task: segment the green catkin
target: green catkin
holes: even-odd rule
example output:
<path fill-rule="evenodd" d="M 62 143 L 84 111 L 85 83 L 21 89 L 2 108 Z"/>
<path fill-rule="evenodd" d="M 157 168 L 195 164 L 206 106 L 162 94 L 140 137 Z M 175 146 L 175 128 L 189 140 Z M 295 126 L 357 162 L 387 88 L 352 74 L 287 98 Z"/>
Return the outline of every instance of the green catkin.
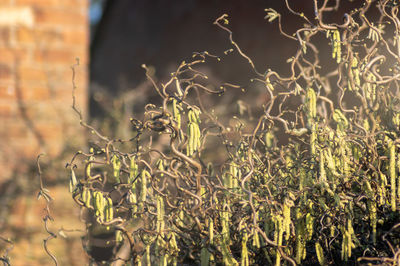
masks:
<path fill-rule="evenodd" d="M 397 179 L 396 174 L 396 162 L 395 145 L 393 141 L 390 141 L 389 144 L 389 171 L 391 190 L 391 208 L 394 213 L 396 210 L 396 183 Z"/>
<path fill-rule="evenodd" d="M 302 166 L 299 171 L 299 190 L 302 191 L 304 187 L 307 177 L 306 171 Z"/>
<path fill-rule="evenodd" d="M 204 246 L 201 250 L 200 258 L 200 262 L 201 266 L 208 266 L 210 263 L 210 254 L 207 248 L 205 247 Z"/>

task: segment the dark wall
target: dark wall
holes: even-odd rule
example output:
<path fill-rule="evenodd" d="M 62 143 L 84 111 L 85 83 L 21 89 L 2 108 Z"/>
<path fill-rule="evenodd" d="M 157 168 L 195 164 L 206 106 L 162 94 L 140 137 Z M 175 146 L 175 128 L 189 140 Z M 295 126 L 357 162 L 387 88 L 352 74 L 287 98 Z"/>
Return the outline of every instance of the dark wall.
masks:
<path fill-rule="evenodd" d="M 92 92 L 103 89 L 114 95 L 137 87 L 145 78 L 144 71 L 140 66 L 144 64 L 155 67 L 157 77 L 167 77 L 182 60 L 191 56 L 194 51 L 208 51 L 213 54 L 222 55 L 224 51 L 232 47 L 229 41 L 227 33 L 213 24 L 214 20 L 225 13 L 229 15 L 229 27 L 234 33 L 234 38 L 243 50 L 247 54 L 253 59 L 259 71 L 263 72 L 270 68 L 279 71 L 284 74 L 289 72 L 286 61 L 295 52 L 299 44 L 295 41 L 286 38 L 279 34 L 277 22 L 269 23 L 263 18 L 266 14 L 265 8 L 272 7 L 282 14 L 283 29 L 291 35 L 294 31 L 305 22 L 287 11 L 284 0 L 154 0 L 150 1 L 120 0 L 106 1 L 105 11 L 92 42 L 91 53 L 90 78 Z M 244 82 L 250 79 L 251 70 L 245 60 L 236 54 L 225 58 L 226 67 L 213 69 L 213 73 L 225 81 L 238 82 Z M 347 6 L 342 6 L 338 12 L 332 15 L 328 14 L 325 19 L 329 22 L 334 21 L 340 23 L 344 13 L 349 11 L 349 7 L 360 5 L 362 1 L 341 1 Z M 313 1 L 307 1 L 289 1 L 293 10 L 300 10 L 313 19 Z"/>

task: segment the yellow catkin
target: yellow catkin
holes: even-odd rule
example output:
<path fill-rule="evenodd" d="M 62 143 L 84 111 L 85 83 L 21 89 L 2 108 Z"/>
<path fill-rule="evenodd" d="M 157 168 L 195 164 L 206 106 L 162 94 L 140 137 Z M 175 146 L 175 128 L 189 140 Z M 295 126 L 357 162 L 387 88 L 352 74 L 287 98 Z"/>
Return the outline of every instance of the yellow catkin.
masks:
<path fill-rule="evenodd" d="M 238 265 L 238 263 L 234 258 L 231 252 L 229 247 L 230 243 L 229 222 L 229 216 L 228 211 L 223 209 L 220 213 L 220 219 L 222 227 L 221 238 L 220 240 L 221 244 L 221 249 L 223 257 L 224 264 L 227 265 Z M 223 206 L 225 206 L 227 202 L 224 202 Z"/>
<path fill-rule="evenodd" d="M 355 246 L 352 239 L 354 232 L 352 225 L 352 223 L 350 219 L 347 220 L 347 224 L 348 225 L 340 227 L 342 228 L 342 237 L 343 235 L 342 243 L 342 247 L 341 256 L 342 260 L 347 261 L 351 256 L 352 250 Z"/>
<path fill-rule="evenodd" d="M 315 248 L 317 256 L 317 257 L 319 264 L 323 266 L 326 265 L 322 247 L 319 242 L 316 242 L 315 244 Z"/>
<path fill-rule="evenodd" d="M 295 211 L 296 215 L 296 221 L 298 221 L 296 224 L 296 255 L 295 260 L 299 265 L 304 258 L 305 260 L 306 250 L 305 240 L 306 236 L 305 229 L 305 225 L 302 212 L 299 206 L 297 206 Z"/>
<path fill-rule="evenodd" d="M 398 175 L 397 180 L 397 196 L 400 200 L 400 175 Z M 400 156 L 397 156 L 397 168 L 399 172 L 400 170 Z"/>
<path fill-rule="evenodd" d="M 265 83 L 267 88 L 271 91 L 274 91 L 274 88 L 271 83 L 269 78 L 266 78 L 266 83 Z"/>
<path fill-rule="evenodd" d="M 117 230 L 115 235 L 116 239 L 116 242 L 119 243 L 123 241 L 123 235 L 121 231 L 119 230 Z"/>
<path fill-rule="evenodd" d="M 113 175 L 117 183 L 120 183 L 120 176 L 121 162 L 119 158 L 115 155 L 114 155 L 111 160 L 113 168 Z"/>
<path fill-rule="evenodd" d="M 150 175 L 147 170 L 142 170 L 141 175 L 140 181 L 141 185 L 141 189 L 140 194 L 138 207 L 139 211 L 143 211 L 144 205 L 145 200 L 146 202 L 147 196 L 147 177 L 150 176 Z"/>
<path fill-rule="evenodd" d="M 137 197 L 137 183 L 136 179 L 139 173 L 138 166 L 136 163 L 136 159 L 133 157 L 132 157 L 130 162 L 130 166 L 129 173 L 128 183 L 131 184 L 131 190 L 129 194 L 129 202 L 133 205 L 132 208 L 132 215 L 135 216 L 138 210 L 137 207 L 137 202 L 138 204 Z"/>
<path fill-rule="evenodd" d="M 92 194 L 90 190 L 86 187 L 83 188 L 82 196 L 82 200 L 87 208 L 89 208 L 93 207 L 92 202 Z"/>
<path fill-rule="evenodd" d="M 176 240 L 175 233 L 173 232 L 172 231 L 169 235 L 169 240 L 170 238 L 169 245 L 169 250 L 172 254 L 172 265 L 175 266 L 177 265 L 178 257 L 180 249 L 178 247 Z"/>
<path fill-rule="evenodd" d="M 145 248 L 146 251 L 145 256 L 145 263 L 146 261 L 145 265 L 151 265 L 150 249 L 151 245 L 152 244 L 147 244 Z"/>
<path fill-rule="evenodd" d="M 130 161 L 129 175 L 128 182 L 128 183 L 133 184 L 133 183 L 138 175 L 138 165 L 136 164 L 136 160 L 133 156 Z"/>
<path fill-rule="evenodd" d="M 275 225 L 274 232 L 274 242 L 280 247 L 282 246 L 283 240 L 283 231 L 284 233 L 283 226 L 283 217 L 280 215 L 273 214 L 272 219 L 273 220 Z M 280 266 L 281 264 L 281 255 L 278 248 L 276 248 L 276 255 L 275 266 Z"/>
<path fill-rule="evenodd" d="M 283 230 L 285 233 L 285 240 L 288 241 L 290 236 L 291 215 L 291 202 L 290 200 L 286 198 L 284 202 L 283 211 Z"/>
<path fill-rule="evenodd" d="M 368 205 L 370 221 L 370 225 L 372 228 L 372 239 L 374 244 L 376 244 L 376 238 L 377 220 L 377 213 L 376 202 L 372 200 L 368 200 Z"/>
<path fill-rule="evenodd" d="M 327 181 L 326 177 L 325 162 L 324 157 L 324 153 L 322 152 L 320 153 L 319 170 L 319 181 L 321 182 L 325 182 Z"/>
<path fill-rule="evenodd" d="M 241 226 L 241 228 L 240 228 L 242 233 L 241 242 L 241 266 L 248 266 L 249 264 L 248 251 L 247 247 L 248 235 L 247 230 L 243 227 L 245 226 Z"/>
<path fill-rule="evenodd" d="M 354 89 L 354 90 L 358 90 L 358 87 L 359 89 L 361 83 L 360 78 L 360 74 L 358 66 L 358 62 L 357 57 L 353 57 L 352 66 L 352 73 L 354 78 L 354 82 L 356 86 Z"/>
<path fill-rule="evenodd" d="M 162 196 L 158 195 L 160 196 L 157 196 L 157 232 L 162 236 L 164 236 L 164 225 L 165 227 L 164 220 L 164 202 Z"/>
<path fill-rule="evenodd" d="M 71 193 L 75 190 L 77 183 L 77 179 L 74 171 L 71 167 L 71 174 L 69 186 L 69 192 Z"/>
<path fill-rule="evenodd" d="M 94 161 L 94 157 L 95 156 L 91 155 L 88 160 L 87 162 L 86 169 L 86 178 L 89 178 L 90 180 L 91 176 L 91 171 L 92 163 L 90 162 Z M 90 148 L 90 153 L 93 153 L 94 149 L 93 151 L 93 148 Z"/>
<path fill-rule="evenodd" d="M 311 240 L 313 233 L 314 220 L 313 216 L 309 213 L 307 213 L 306 216 L 306 228 L 307 236 L 307 240 Z"/>
<path fill-rule="evenodd" d="M 172 103 L 173 107 L 173 118 L 175 121 L 178 129 L 182 128 L 181 127 L 181 119 L 180 108 L 181 108 L 179 104 L 178 104 L 176 99 L 173 99 Z"/>
<path fill-rule="evenodd" d="M 332 57 L 335 59 L 336 57 L 336 62 L 339 63 L 341 62 L 341 41 L 340 32 L 337 30 L 333 30 L 331 33 L 332 43 L 333 49 L 332 53 Z"/>
<path fill-rule="evenodd" d="M 391 194 L 391 208 L 394 213 L 396 210 L 396 178 L 397 180 L 396 173 L 396 162 L 395 145 L 393 141 L 390 141 L 389 144 L 389 174 L 390 178 Z"/>
<path fill-rule="evenodd" d="M 105 198 L 106 202 L 105 211 L 105 219 L 107 222 L 113 220 L 114 216 L 113 203 L 111 198 L 110 197 L 106 197 L 108 198 Z"/>
<path fill-rule="evenodd" d="M 317 131 L 317 124 L 312 124 L 314 125 L 311 125 L 310 143 L 310 153 L 313 158 L 316 154 L 317 136 L 316 129 Z"/>
<path fill-rule="evenodd" d="M 376 98 L 376 90 L 377 86 L 376 83 L 373 83 L 376 81 L 376 77 L 373 73 L 369 72 L 367 75 L 367 78 L 372 82 L 368 82 L 364 84 L 363 88 L 367 99 L 371 102 L 375 102 Z"/>
<path fill-rule="evenodd" d="M 316 116 L 316 96 L 315 92 L 312 88 L 308 88 L 307 91 L 306 99 L 307 105 L 307 109 L 308 113 L 307 114 L 309 118 L 315 118 Z"/>
<path fill-rule="evenodd" d="M 95 191 L 94 194 L 94 207 L 96 216 L 101 217 L 104 215 L 104 207 L 102 203 L 103 203 L 102 199 L 103 197 L 101 192 L 97 191 Z"/>

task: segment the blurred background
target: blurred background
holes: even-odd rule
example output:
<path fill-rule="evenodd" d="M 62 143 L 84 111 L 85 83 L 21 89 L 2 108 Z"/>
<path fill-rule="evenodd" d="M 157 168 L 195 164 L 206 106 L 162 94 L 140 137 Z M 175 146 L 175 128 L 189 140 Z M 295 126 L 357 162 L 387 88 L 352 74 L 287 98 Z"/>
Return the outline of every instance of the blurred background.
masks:
<path fill-rule="evenodd" d="M 58 237 L 49 242 L 49 248 L 55 255 L 61 265 L 85 265 L 87 258 L 82 248 L 81 237 L 85 232 L 85 225 L 80 216 L 80 210 L 75 206 L 67 189 L 69 175 L 64 166 L 78 149 L 86 151 L 88 146 L 86 132 L 79 126 L 79 118 L 72 108 L 72 94 L 74 86 L 78 106 L 87 121 L 109 136 L 125 138 L 130 136 L 129 117 L 142 115 L 144 104 L 157 102 L 154 89 L 146 79 L 142 63 L 148 66 L 157 82 L 166 81 L 182 60 L 189 60 L 194 52 L 207 51 L 222 58 L 221 63 L 207 62 L 202 69 L 210 78 L 210 86 L 218 87 L 224 82 L 236 84 L 250 91 L 245 97 L 238 91 L 233 91 L 221 104 L 238 100 L 249 101 L 250 105 L 261 106 L 266 99 L 262 88 L 252 85 L 250 81 L 255 75 L 248 62 L 236 52 L 223 53 L 232 48 L 228 34 L 212 23 L 223 14 L 229 14 L 229 27 L 233 32 L 233 37 L 245 53 L 252 58 L 259 72 L 263 73 L 269 69 L 285 74 L 289 73 L 286 61 L 298 48 L 298 43 L 283 37 L 279 32 L 277 24 L 271 24 L 264 20 L 265 8 L 273 8 L 282 14 L 283 29 L 291 35 L 303 21 L 287 12 L 285 1 L 267 0 L 149 0 L 0 0 L 0 236 L 4 239 L 0 242 L 1 256 L 9 256 L 13 265 L 48 265 L 52 262 L 43 249 L 43 239 L 47 237 L 42 222 L 44 201 L 35 199 L 39 188 L 36 160 L 37 154 L 46 153 L 41 159 L 44 181 L 54 199 L 51 209 L 54 220 L 49 227 Z M 289 1 L 293 10 L 301 10 L 308 16 L 313 17 L 313 1 Z M 326 22 L 340 22 L 343 14 L 355 5 L 346 0 L 346 5 L 331 17 L 327 15 Z M 13 245 L 3 240 L 10 239 Z M 329 50 L 326 57 L 330 58 Z"/>

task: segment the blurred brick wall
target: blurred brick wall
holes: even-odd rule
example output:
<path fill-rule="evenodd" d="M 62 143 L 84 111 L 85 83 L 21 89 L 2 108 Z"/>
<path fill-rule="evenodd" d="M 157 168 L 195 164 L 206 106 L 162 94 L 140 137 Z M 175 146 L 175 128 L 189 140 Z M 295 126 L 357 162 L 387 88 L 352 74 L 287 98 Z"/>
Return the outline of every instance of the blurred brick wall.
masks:
<path fill-rule="evenodd" d="M 53 157 L 59 154 L 67 142 L 74 142 L 80 129 L 78 117 L 71 110 L 72 75 L 71 66 L 75 63 L 75 59 L 79 58 L 80 64 L 76 72 L 77 97 L 80 108 L 86 111 L 87 68 L 89 39 L 88 14 L 88 0 L 0 0 L 0 166 L 2 170 L 0 176 L 0 182 L 17 171 L 24 171 L 26 163 L 33 162 L 38 154 L 44 152 Z"/>

